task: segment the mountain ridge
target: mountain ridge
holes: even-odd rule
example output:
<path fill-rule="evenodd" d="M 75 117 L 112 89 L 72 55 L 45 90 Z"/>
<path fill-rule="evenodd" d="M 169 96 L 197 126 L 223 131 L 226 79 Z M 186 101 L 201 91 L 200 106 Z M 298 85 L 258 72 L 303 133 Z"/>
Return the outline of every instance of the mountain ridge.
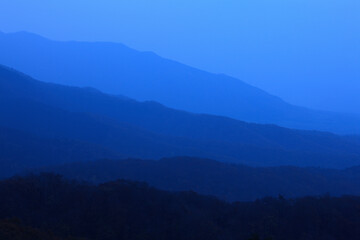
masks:
<path fill-rule="evenodd" d="M 10 66 L 31 75 L 40 80 L 68 85 L 86 87 L 93 87 L 115 95 L 121 94 L 140 101 L 151 100 L 159 102 L 169 107 L 193 112 L 220 115 L 226 116 L 249 122 L 277 124 L 285 127 L 329 131 L 345 134 L 360 133 L 360 118 L 355 115 L 341 114 L 312 110 L 287 104 L 279 98 L 247 84 L 237 79 L 220 74 L 213 74 L 184 65 L 180 63 L 162 58 L 152 53 L 141 52 L 128 48 L 122 44 L 97 42 L 93 43 L 85 42 L 65 42 L 48 40 L 37 35 L 26 33 L 4 34 L 0 38 L 0 49 L 3 53 L 0 57 L 0 63 Z"/>
<path fill-rule="evenodd" d="M 94 184 L 99 184 L 120 179 L 144 182 L 156 188 L 168 191 L 194 191 L 200 194 L 212 196 L 229 201 L 252 201 L 266 197 L 276 197 L 280 195 L 286 198 L 290 198 L 329 194 L 333 196 L 350 195 L 360 195 L 360 166 L 342 170 L 314 168 L 302 168 L 291 166 L 269 167 L 251 167 L 244 165 L 224 163 L 209 159 L 185 157 L 176 157 L 157 160 L 126 159 L 120 160 L 104 160 L 70 163 L 37 169 L 31 173 L 50 172 L 61 175 L 69 179 L 90 182 Z"/>
<path fill-rule="evenodd" d="M 0 126 L 18 129 L 56 138 L 66 138 L 100 145 L 127 157 L 151 158 L 172 157 L 183 155 L 209 158 L 258 166 L 284 165 L 313 166 L 323 166 L 340 168 L 358 165 L 360 158 L 360 142 L 350 137 L 345 137 L 323 132 L 294 130 L 271 125 L 264 125 L 242 122 L 230 118 L 185 112 L 167 108 L 159 104 L 149 103 L 143 103 L 106 94 L 92 90 L 41 82 L 16 71 L 0 67 L 0 112 L 4 115 L 0 120 Z"/>

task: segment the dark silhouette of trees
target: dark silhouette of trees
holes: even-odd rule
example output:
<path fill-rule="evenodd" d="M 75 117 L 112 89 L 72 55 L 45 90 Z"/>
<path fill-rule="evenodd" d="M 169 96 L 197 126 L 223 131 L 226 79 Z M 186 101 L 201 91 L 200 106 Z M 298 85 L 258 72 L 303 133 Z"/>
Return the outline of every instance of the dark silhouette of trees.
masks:
<path fill-rule="evenodd" d="M 251 202 L 239 202 L 230 204 L 211 197 L 202 196 L 194 192 L 169 192 L 157 190 L 143 183 L 120 180 L 103 184 L 97 186 L 89 184 L 63 180 L 60 176 L 49 174 L 44 174 L 39 176 L 31 176 L 24 178 L 14 178 L 0 182 L 0 219 L 17 218 L 26 226 L 45 232 L 51 231 L 58 236 L 64 238 L 71 236 L 89 239 L 110 240 L 114 239 L 143 240 L 163 240 L 167 239 L 182 240 L 219 240 L 247 239 L 274 240 L 294 240 L 313 239 L 320 240 L 337 239 L 358 240 L 360 235 L 360 197 L 347 196 L 335 198 L 329 196 L 292 199 L 266 198 Z"/>
<path fill-rule="evenodd" d="M 226 201 L 251 201 L 268 196 L 276 197 L 280 199 L 289 198 L 294 198 L 312 195 L 318 196 L 328 192 L 333 196 L 340 196 L 345 194 L 360 195 L 360 168 L 355 168 L 340 170 L 313 168 L 281 167 L 255 168 L 247 166 L 224 163 L 212 160 L 189 157 L 164 158 L 156 161 L 134 159 L 120 160 L 104 160 L 70 163 L 59 166 L 42 169 L 40 171 L 54 172 L 71 179 L 84 180 L 96 183 L 101 183 L 121 179 L 146 182 L 152 186 L 166 191 L 185 191 L 192 190 L 201 194 L 215 196 Z"/>
<path fill-rule="evenodd" d="M 21 221 L 18 219 L 3 219 L 5 220 L 0 220 L 0 239 L 3 240 L 81 240 L 80 238 L 76 238 L 70 237 L 63 238 L 56 236 L 52 233 L 48 231 L 41 231 L 37 229 L 30 227 L 22 225 Z"/>

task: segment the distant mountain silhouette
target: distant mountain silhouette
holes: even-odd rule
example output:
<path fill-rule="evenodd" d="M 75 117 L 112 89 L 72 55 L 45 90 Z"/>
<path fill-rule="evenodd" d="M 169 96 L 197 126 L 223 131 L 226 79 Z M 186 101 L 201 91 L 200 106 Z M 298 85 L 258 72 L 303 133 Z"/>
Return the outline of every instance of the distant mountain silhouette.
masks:
<path fill-rule="evenodd" d="M 94 89 L 64 86 L 37 81 L 23 74 L 4 67 L 0 67 L 0 126 L 22 130 L 47 138 L 60 139 L 68 139 L 97 145 L 125 157 L 147 158 L 156 159 L 163 157 L 192 156 L 216 159 L 216 160 L 248 164 L 256 166 L 269 166 L 288 165 L 334 167 L 339 168 L 360 165 L 360 143 L 357 137 L 344 137 L 322 132 L 293 130 L 270 125 L 251 124 L 223 117 L 196 114 L 169 109 L 159 104 L 151 102 L 142 103 L 126 98 L 104 94 Z"/>
<path fill-rule="evenodd" d="M 13 34 L 0 34 L 0 63 L 13 67 L 43 81 L 83 87 L 94 87 L 108 93 L 117 95 L 122 94 L 138 100 L 153 100 L 174 108 L 194 112 L 227 116 L 241 120 L 259 123 L 270 123 L 292 128 L 322 130 L 349 134 L 360 133 L 360 117 L 319 111 L 315 111 L 291 105 L 274 96 L 234 78 L 223 75 L 209 73 L 172 61 L 160 57 L 152 53 L 146 52 L 139 52 L 120 44 L 111 43 L 63 42 L 52 41 L 30 33 L 22 32 Z"/>
<path fill-rule="evenodd" d="M 104 160 L 92 162 L 85 162 L 71 163 L 60 166 L 40 169 L 35 172 L 54 172 L 71 179 L 96 183 L 102 183 L 119 179 L 123 179 L 146 182 L 152 186 L 165 190 L 174 191 L 194 191 L 201 194 L 210 195 L 229 201 L 250 201 L 269 196 L 277 197 L 279 194 L 288 198 L 329 194 L 339 196 L 346 194 L 360 195 L 360 167 L 343 170 L 320 169 L 316 168 L 280 167 L 258 168 L 217 162 L 213 160 L 183 157 L 154 161 L 133 159 L 125 160 Z"/>

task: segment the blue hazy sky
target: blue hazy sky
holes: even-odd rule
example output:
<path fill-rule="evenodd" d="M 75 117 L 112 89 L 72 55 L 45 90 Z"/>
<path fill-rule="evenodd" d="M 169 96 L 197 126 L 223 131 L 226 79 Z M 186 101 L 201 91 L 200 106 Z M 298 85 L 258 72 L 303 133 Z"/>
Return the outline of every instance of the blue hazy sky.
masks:
<path fill-rule="evenodd" d="M 220 72 L 232 75 L 281 97 L 290 102 L 315 108 L 360 113 L 360 0 L 179 0 L 104 0 L 100 1 L 82 0 L 0 0 L 0 31 L 9 32 L 24 30 L 40 34 L 53 39 L 64 40 L 80 40 L 95 41 L 100 40 L 120 42 L 140 50 L 151 50 L 162 56 L 213 72 Z"/>

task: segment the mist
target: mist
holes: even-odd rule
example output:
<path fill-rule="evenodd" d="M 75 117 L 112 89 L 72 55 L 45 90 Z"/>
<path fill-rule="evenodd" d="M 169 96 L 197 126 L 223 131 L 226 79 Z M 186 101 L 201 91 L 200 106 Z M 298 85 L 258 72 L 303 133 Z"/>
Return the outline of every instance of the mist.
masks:
<path fill-rule="evenodd" d="M 152 51 L 162 56 L 205 70 L 216 73 L 224 73 L 238 78 L 282 98 L 289 103 L 321 110 L 360 113 L 360 70 L 359 66 L 360 58 L 360 33 L 358 25 L 360 21 L 360 4 L 357 0 L 282 1 L 278 0 L 270 1 L 259 0 L 251 1 L 167 1 L 163 0 L 147 1 L 143 0 L 131 1 L 60 1 L 1 1 L 0 6 L 0 31 L 11 32 L 26 30 L 57 40 L 103 41 L 120 42 L 138 50 Z"/>

